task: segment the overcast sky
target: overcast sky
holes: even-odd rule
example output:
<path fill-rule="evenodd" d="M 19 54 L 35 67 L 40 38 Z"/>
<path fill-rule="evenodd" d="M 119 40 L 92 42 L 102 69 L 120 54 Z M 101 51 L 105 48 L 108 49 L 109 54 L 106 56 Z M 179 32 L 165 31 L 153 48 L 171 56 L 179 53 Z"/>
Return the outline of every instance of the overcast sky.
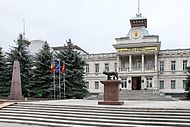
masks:
<path fill-rule="evenodd" d="M 40 39 L 43 40 L 47 40 L 50 46 L 62 46 L 69 38 L 77 45 L 90 53 L 111 52 L 115 52 L 112 44 L 116 43 L 114 38 L 127 36 L 130 29 L 129 19 L 136 16 L 137 10 L 137 0 L 0 0 L 0 44 L 6 51 L 9 47 L 9 45 L 14 45 L 14 41 L 23 30 L 23 19 L 26 21 L 26 37 L 30 40 Z M 148 21 L 148 30 L 150 35 L 159 35 L 161 43 L 161 49 L 190 48 L 190 0 L 141 0 L 140 11 L 144 17 L 146 17 Z"/>

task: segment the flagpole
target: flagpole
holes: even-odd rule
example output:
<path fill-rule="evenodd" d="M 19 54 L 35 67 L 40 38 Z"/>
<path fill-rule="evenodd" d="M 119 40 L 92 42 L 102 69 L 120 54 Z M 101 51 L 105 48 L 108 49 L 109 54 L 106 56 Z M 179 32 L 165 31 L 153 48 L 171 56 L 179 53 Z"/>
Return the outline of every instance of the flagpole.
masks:
<path fill-rule="evenodd" d="M 65 86 L 66 88 L 65 83 L 65 72 L 66 66 L 64 61 L 63 60 L 62 71 L 63 79 L 63 83 L 64 87 L 63 85 L 64 89 L 63 87 L 63 92 L 64 100 L 66 98 L 65 93 Z"/>
<path fill-rule="evenodd" d="M 55 70 L 53 74 L 54 76 L 54 101 L 55 99 Z"/>
<path fill-rule="evenodd" d="M 64 83 L 63 81 L 64 85 L 64 100 L 65 98 L 65 72 L 63 75 Z"/>
<path fill-rule="evenodd" d="M 60 65 L 59 67 L 59 96 L 61 100 L 61 90 L 60 77 Z M 60 64 L 60 60 L 59 63 Z"/>

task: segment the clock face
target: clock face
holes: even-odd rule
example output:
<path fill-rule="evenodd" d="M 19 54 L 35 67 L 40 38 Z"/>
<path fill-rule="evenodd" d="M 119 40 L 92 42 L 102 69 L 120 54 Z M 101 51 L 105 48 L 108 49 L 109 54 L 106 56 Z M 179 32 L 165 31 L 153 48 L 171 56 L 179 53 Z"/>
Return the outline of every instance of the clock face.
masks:
<path fill-rule="evenodd" d="M 132 38 L 137 39 L 141 37 L 142 33 L 140 29 L 133 29 L 131 32 L 131 34 Z"/>

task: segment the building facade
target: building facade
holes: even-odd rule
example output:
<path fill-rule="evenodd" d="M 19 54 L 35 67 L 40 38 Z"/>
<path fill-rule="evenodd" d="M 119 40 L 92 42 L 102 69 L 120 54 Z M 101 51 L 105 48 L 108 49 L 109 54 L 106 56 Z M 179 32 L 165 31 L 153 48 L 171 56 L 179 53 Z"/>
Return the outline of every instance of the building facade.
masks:
<path fill-rule="evenodd" d="M 141 16 L 141 14 L 137 14 L 134 18 L 130 19 L 131 28 L 128 33 L 126 37 L 115 38 L 116 42 L 113 46 L 117 51 L 114 53 L 90 54 L 84 56 L 87 64 L 85 68 L 85 75 L 86 85 L 88 89 L 91 94 L 98 94 L 103 92 L 103 84 L 100 83 L 101 80 L 106 80 L 106 76 L 101 73 L 104 71 L 117 71 L 122 82 L 120 86 L 121 90 L 123 89 L 132 90 L 139 90 L 150 89 L 157 90 L 164 93 L 169 94 L 181 94 L 185 92 L 185 86 L 187 74 L 186 67 L 190 65 L 190 49 L 180 49 L 160 50 L 161 44 L 158 35 L 149 35 L 147 28 L 147 19 Z"/>

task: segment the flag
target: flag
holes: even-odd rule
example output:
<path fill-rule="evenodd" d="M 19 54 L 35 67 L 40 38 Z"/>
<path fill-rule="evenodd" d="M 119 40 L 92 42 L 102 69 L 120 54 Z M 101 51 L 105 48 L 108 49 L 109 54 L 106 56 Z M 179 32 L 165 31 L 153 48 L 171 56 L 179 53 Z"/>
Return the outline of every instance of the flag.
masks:
<path fill-rule="evenodd" d="M 61 69 L 60 65 L 60 61 L 59 60 L 57 67 L 56 65 L 56 70 L 55 68 L 56 73 L 59 73 Z"/>
<path fill-rule="evenodd" d="M 66 73 L 65 72 L 66 66 L 64 61 L 63 60 L 62 70 L 62 74 Z"/>
<path fill-rule="evenodd" d="M 51 64 L 51 68 L 50 66 L 51 70 L 51 73 L 54 73 L 55 69 L 54 59 Z"/>

